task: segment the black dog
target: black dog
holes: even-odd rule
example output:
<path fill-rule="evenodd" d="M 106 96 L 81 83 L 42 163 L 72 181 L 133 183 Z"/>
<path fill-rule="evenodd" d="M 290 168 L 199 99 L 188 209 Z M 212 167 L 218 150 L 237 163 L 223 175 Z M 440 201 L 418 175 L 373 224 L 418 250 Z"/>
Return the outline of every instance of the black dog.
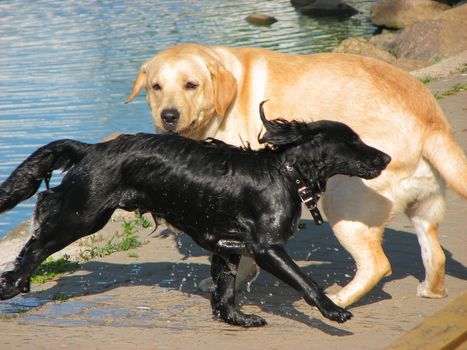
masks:
<path fill-rule="evenodd" d="M 29 291 L 31 274 L 48 256 L 84 236 L 94 233 L 103 227 L 117 208 L 133 211 L 148 212 L 163 218 L 174 227 L 190 235 L 200 246 L 214 253 L 211 273 L 217 288 L 210 297 L 214 315 L 229 323 L 246 327 L 266 325 L 261 317 L 242 313 L 235 303 L 235 276 L 241 255 L 251 256 L 259 266 L 302 293 L 306 302 L 317 307 L 325 317 L 338 322 L 344 322 L 351 318 L 352 314 L 334 304 L 314 282 L 302 272 L 286 252 L 284 245 L 295 230 L 301 213 L 301 197 L 305 191 L 314 194 L 322 192 L 327 178 L 337 174 L 362 177 L 368 179 L 378 176 L 390 161 L 388 155 L 364 144 L 348 126 L 339 122 L 323 121 L 308 124 L 280 120 L 266 121 L 261 104 L 260 113 L 266 132 L 260 141 L 274 145 L 258 151 L 236 148 L 215 140 L 200 142 L 174 135 L 153 135 L 149 134 L 123 135 L 112 141 L 95 144 L 87 144 L 71 140 L 59 140 L 40 148 L 24 161 L 0 187 L 0 212 L 6 211 L 34 194 L 43 180 L 47 183 L 54 169 L 69 170 L 60 185 L 40 193 L 33 218 L 33 235 L 23 248 L 16 260 L 14 269 L 0 275 L 0 299 L 7 299 Z M 297 189 L 297 182 L 304 182 L 307 186 Z"/>

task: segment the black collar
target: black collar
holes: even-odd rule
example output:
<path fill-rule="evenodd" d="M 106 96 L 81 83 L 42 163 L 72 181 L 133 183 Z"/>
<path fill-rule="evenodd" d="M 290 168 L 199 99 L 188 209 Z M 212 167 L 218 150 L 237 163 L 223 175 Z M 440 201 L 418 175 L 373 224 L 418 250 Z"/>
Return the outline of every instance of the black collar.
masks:
<path fill-rule="evenodd" d="M 312 190 L 310 187 L 300 174 L 298 170 L 290 163 L 285 163 L 285 169 L 288 175 L 293 181 L 297 190 L 300 199 L 306 206 L 310 212 L 314 220 L 316 225 L 320 225 L 323 223 L 323 219 L 319 210 L 317 204 L 321 196 L 324 191 L 324 186 L 322 187 L 320 183 L 317 183 L 315 187 L 317 187 L 318 191 Z"/>

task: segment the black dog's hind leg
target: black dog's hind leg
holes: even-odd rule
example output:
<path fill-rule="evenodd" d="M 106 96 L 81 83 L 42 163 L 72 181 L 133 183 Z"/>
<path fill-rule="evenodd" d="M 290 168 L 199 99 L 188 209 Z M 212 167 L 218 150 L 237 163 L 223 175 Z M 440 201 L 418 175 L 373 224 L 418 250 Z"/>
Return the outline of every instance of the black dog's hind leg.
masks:
<path fill-rule="evenodd" d="M 10 271 L 5 272 L 0 275 L 0 300 L 8 299 L 13 297 L 20 293 L 24 293 L 29 292 L 31 276 L 35 270 L 47 257 L 64 248 L 73 242 L 80 238 L 93 233 L 103 227 L 110 217 L 114 210 L 105 210 L 83 211 L 77 216 L 78 211 L 85 206 L 80 206 L 79 200 L 73 201 L 68 201 L 64 206 L 62 201 L 64 197 L 58 192 L 45 193 L 40 196 L 36 206 L 35 215 L 34 231 L 32 236 L 22 249 L 15 261 L 14 269 Z"/>
<path fill-rule="evenodd" d="M 342 323 L 350 319 L 352 315 L 350 312 L 334 304 L 332 300 L 328 298 L 318 285 L 310 278 L 306 276 L 287 253 L 283 246 L 275 245 L 265 248 L 261 248 L 255 255 L 255 261 L 260 267 L 290 285 L 295 289 L 304 293 L 303 297 L 307 303 L 318 308 L 323 315 L 328 319 Z"/>
<path fill-rule="evenodd" d="M 230 324 L 246 327 L 257 327 L 266 325 L 266 321 L 262 318 L 256 315 L 243 313 L 240 311 L 235 303 L 235 279 L 240 259 L 240 255 L 231 255 L 228 262 L 222 257 L 218 255 L 214 255 L 212 259 L 211 270 L 211 274 L 216 286 L 216 290 L 212 293 L 211 300 L 211 304 L 214 316 L 215 316 Z"/>

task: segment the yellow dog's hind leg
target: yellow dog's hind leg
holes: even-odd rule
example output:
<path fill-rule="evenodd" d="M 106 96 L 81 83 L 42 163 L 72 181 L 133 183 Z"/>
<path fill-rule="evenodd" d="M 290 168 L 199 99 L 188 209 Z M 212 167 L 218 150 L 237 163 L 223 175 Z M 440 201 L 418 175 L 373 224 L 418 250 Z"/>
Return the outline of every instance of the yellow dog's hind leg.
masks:
<path fill-rule="evenodd" d="M 447 296 L 447 291 L 445 287 L 445 255 L 441 247 L 438 236 L 439 234 L 439 222 L 443 219 L 445 208 L 445 202 L 443 193 L 435 193 L 421 200 L 407 209 L 406 213 L 410 220 L 416 232 L 421 251 L 422 258 L 425 270 L 425 280 L 417 287 L 417 295 L 422 297 L 433 298 L 441 298 Z"/>

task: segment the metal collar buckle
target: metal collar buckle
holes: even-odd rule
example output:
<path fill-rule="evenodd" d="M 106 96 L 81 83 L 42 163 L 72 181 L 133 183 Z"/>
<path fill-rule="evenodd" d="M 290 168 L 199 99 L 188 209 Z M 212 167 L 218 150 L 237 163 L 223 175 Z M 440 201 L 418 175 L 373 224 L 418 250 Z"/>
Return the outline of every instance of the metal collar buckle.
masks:
<path fill-rule="evenodd" d="M 285 167 L 289 175 L 295 183 L 299 197 L 306 206 L 310 212 L 314 220 L 316 225 L 320 225 L 324 222 L 320 212 L 317 206 L 317 203 L 321 197 L 321 193 L 315 193 L 308 187 L 303 179 L 298 172 L 291 164 L 287 163 Z"/>
<path fill-rule="evenodd" d="M 320 196 L 318 195 L 315 196 L 311 190 L 307 187 L 305 186 L 303 187 L 298 189 L 298 194 L 302 202 L 310 209 L 316 208 L 318 200 L 319 200 Z"/>

